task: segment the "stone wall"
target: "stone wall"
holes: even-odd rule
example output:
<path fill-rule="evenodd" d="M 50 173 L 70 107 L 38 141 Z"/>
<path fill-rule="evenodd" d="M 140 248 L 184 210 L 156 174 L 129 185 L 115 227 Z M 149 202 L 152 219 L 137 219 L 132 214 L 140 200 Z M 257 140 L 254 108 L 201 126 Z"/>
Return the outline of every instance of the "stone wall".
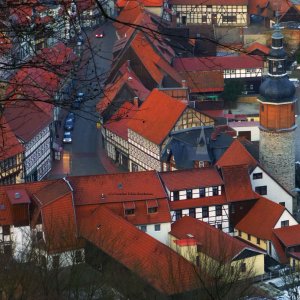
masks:
<path fill-rule="evenodd" d="M 268 172 L 285 188 L 291 193 L 295 186 L 295 131 L 285 132 L 271 132 L 260 130 L 260 144 L 259 148 L 260 152 L 260 162 L 264 169 Z"/>

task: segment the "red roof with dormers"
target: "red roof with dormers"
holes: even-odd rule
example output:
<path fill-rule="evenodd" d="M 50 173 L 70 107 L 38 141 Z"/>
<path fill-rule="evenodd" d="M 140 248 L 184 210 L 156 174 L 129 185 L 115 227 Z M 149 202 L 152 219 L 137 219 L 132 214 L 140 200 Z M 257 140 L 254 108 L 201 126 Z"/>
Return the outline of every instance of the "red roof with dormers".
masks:
<path fill-rule="evenodd" d="M 0 161 L 4 160 L 10 157 L 16 156 L 17 154 L 21 153 L 25 150 L 24 149 L 22 145 L 18 139 L 16 137 L 9 124 L 4 117 L 5 116 L 0 116 L 0 132 L 1 130 L 0 139 Z"/>
<path fill-rule="evenodd" d="M 264 61 L 262 57 L 257 55 L 241 55 L 239 56 L 230 56 L 208 57 L 201 57 L 179 58 L 175 58 L 173 64 L 174 68 L 179 72 L 204 71 L 220 70 L 222 71 L 230 69 L 244 69 L 259 68 L 263 68 Z"/>
<path fill-rule="evenodd" d="M 274 227 L 285 210 L 285 207 L 261 196 L 259 199 L 241 221 L 236 225 L 236 229 L 240 230 L 246 233 L 265 240 L 271 240 L 273 233 Z"/>
<path fill-rule="evenodd" d="M 174 191 L 190 189 L 203 187 L 207 187 L 223 185 L 224 183 L 220 175 L 215 167 L 207 167 L 203 168 L 197 168 L 186 170 L 180 170 L 167 172 L 163 172 L 159 173 L 160 176 L 167 189 L 170 191 Z"/>
<path fill-rule="evenodd" d="M 110 120 L 108 120 L 104 126 L 104 128 L 105 128 L 111 132 L 115 133 L 118 136 L 125 140 L 128 140 L 128 121 L 133 118 L 134 115 L 138 109 L 136 106 L 128 102 L 125 102 L 116 113 L 112 116 Z"/>
<path fill-rule="evenodd" d="M 277 238 L 287 247 L 291 247 L 300 245 L 300 224 L 296 225 L 279 228 L 274 229 L 273 231 Z"/>
<path fill-rule="evenodd" d="M 190 238 L 196 242 L 196 244 L 200 246 L 200 252 L 206 254 L 216 260 L 222 262 L 231 261 L 245 250 L 249 250 L 255 252 L 262 253 L 262 252 L 227 234 L 210 225 L 207 223 L 188 216 L 184 216 L 179 220 L 175 222 L 171 225 L 171 229 L 170 234 L 176 238 L 180 240 L 186 240 Z"/>
<path fill-rule="evenodd" d="M 270 51 L 270 48 L 260 43 L 256 42 L 253 43 L 245 49 L 247 53 L 251 54 L 253 51 L 258 50 L 262 52 L 266 55 L 268 55 Z"/>
<path fill-rule="evenodd" d="M 215 196 L 209 196 L 200 198 L 188 199 L 176 201 L 171 201 L 169 202 L 170 208 L 171 210 L 186 209 L 200 207 L 208 206 L 221 205 L 228 204 L 225 194 L 221 195 Z"/>
<path fill-rule="evenodd" d="M 249 174 L 248 169 L 248 164 L 244 165 L 240 165 L 226 166 L 221 167 L 221 171 L 224 182 L 225 191 L 228 202 L 243 201 L 245 200 L 258 199 L 257 193 L 253 192 Z"/>
<path fill-rule="evenodd" d="M 251 167 L 255 167 L 258 163 L 255 159 L 246 149 L 240 142 L 240 141 L 236 139 L 232 143 L 229 147 L 219 159 L 216 163 L 215 165 L 219 167 L 241 165 L 245 164 Z"/>
<path fill-rule="evenodd" d="M 165 199 L 167 196 L 156 171 L 147 171 L 143 172 L 122 173 L 88 176 L 69 177 L 69 181 L 74 189 L 74 197 L 76 205 L 92 204 L 120 202 L 145 200 L 156 199 Z"/>
<path fill-rule="evenodd" d="M 28 194 L 25 189 L 21 189 L 15 188 L 17 189 L 12 189 L 6 190 L 6 193 L 10 201 L 10 203 L 14 205 L 19 204 L 28 204 L 31 202 Z"/>
<path fill-rule="evenodd" d="M 128 128 L 142 136 L 144 138 L 158 145 L 162 143 L 172 129 L 187 107 L 187 105 L 169 96 L 162 92 L 157 89 L 153 89 L 149 96 L 148 96 L 135 115 L 134 120 L 130 120 L 128 123 Z"/>
<path fill-rule="evenodd" d="M 194 266 L 170 248 L 140 230 L 125 220 L 104 207 L 102 206 L 92 212 L 87 212 L 77 211 L 78 228 L 80 236 L 86 239 L 147 282 L 151 286 L 160 292 L 169 295 L 181 293 L 196 288 L 197 278 Z"/>

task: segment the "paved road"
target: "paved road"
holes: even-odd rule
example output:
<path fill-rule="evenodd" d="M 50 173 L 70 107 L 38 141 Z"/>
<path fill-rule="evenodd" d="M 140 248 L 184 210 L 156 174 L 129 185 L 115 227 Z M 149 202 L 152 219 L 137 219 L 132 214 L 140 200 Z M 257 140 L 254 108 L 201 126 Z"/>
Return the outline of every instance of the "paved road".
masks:
<path fill-rule="evenodd" d="M 101 96 L 101 87 L 110 68 L 112 56 L 112 48 L 116 38 L 115 32 L 111 23 L 107 23 L 96 29 L 82 34 L 86 40 L 81 49 L 81 62 L 80 67 L 77 73 L 75 85 L 75 92 L 81 91 L 85 93 L 85 101 L 79 110 L 74 110 L 75 114 L 75 127 L 73 133 L 73 140 L 72 144 L 64 145 L 63 158 L 59 161 L 55 161 L 52 172 L 49 177 L 54 178 L 61 177 L 67 174 L 74 175 L 89 175 L 106 173 L 98 157 L 97 151 L 99 134 L 99 129 L 96 128 L 97 116 L 95 107 Z M 104 30 L 105 36 L 103 39 L 95 37 L 95 33 L 101 30 Z"/>

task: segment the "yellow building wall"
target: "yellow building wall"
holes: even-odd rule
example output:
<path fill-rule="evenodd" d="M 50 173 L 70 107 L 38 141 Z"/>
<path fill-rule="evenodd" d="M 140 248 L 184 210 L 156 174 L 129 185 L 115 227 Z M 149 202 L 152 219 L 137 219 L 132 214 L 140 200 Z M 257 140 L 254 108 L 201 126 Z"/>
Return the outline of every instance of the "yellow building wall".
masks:
<path fill-rule="evenodd" d="M 300 269 L 300 260 L 296 259 L 297 258 L 290 257 L 289 262 L 290 266 L 293 267 L 295 266 L 296 271 L 299 271 Z M 294 260 L 294 264 L 293 262 Z"/>
<path fill-rule="evenodd" d="M 249 242 L 257 247 L 258 247 L 266 251 L 267 251 L 267 241 L 261 239 L 260 242 L 260 244 L 257 244 L 257 237 L 256 237 L 252 235 L 251 234 L 251 238 L 252 239 L 248 240 L 248 234 L 244 232 L 241 232 L 241 235 L 237 234 L 238 237 L 248 242 Z"/>
<path fill-rule="evenodd" d="M 264 273 L 264 254 L 258 254 L 258 255 L 240 260 L 234 261 L 230 264 L 233 266 L 239 265 L 237 266 L 240 267 L 240 264 L 241 262 L 246 264 L 246 270 L 245 274 L 247 278 L 249 275 L 254 276 L 253 277 L 261 275 L 265 274 Z M 243 279 L 243 273 L 241 273 L 241 278 L 239 279 Z"/>
<path fill-rule="evenodd" d="M 154 14 L 154 15 L 161 16 L 162 14 L 162 7 L 145 7 L 145 11 L 146 10 Z"/>
<path fill-rule="evenodd" d="M 194 263 L 197 255 L 197 249 L 196 245 L 192 246 L 179 246 L 174 243 L 175 240 L 177 240 L 174 236 L 170 235 L 169 236 L 169 244 L 172 249 L 188 260 Z"/>

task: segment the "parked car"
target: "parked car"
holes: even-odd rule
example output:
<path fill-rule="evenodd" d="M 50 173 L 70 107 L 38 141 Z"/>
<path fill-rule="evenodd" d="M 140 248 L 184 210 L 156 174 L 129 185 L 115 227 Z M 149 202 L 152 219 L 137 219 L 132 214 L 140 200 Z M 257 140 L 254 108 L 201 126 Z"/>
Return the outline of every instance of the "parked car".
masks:
<path fill-rule="evenodd" d="M 74 123 L 75 121 L 75 114 L 73 112 L 69 112 L 66 118 L 67 119 L 72 119 Z"/>
<path fill-rule="evenodd" d="M 70 131 L 66 131 L 64 132 L 63 143 L 72 143 L 72 135 Z"/>
<path fill-rule="evenodd" d="M 68 119 L 69 118 L 65 119 L 64 128 L 65 130 L 69 131 L 73 130 L 74 126 L 74 122 L 73 119 L 70 118 Z"/>
<path fill-rule="evenodd" d="M 104 38 L 105 34 L 104 35 L 104 31 L 100 31 L 96 33 L 95 36 L 97 38 Z"/>

